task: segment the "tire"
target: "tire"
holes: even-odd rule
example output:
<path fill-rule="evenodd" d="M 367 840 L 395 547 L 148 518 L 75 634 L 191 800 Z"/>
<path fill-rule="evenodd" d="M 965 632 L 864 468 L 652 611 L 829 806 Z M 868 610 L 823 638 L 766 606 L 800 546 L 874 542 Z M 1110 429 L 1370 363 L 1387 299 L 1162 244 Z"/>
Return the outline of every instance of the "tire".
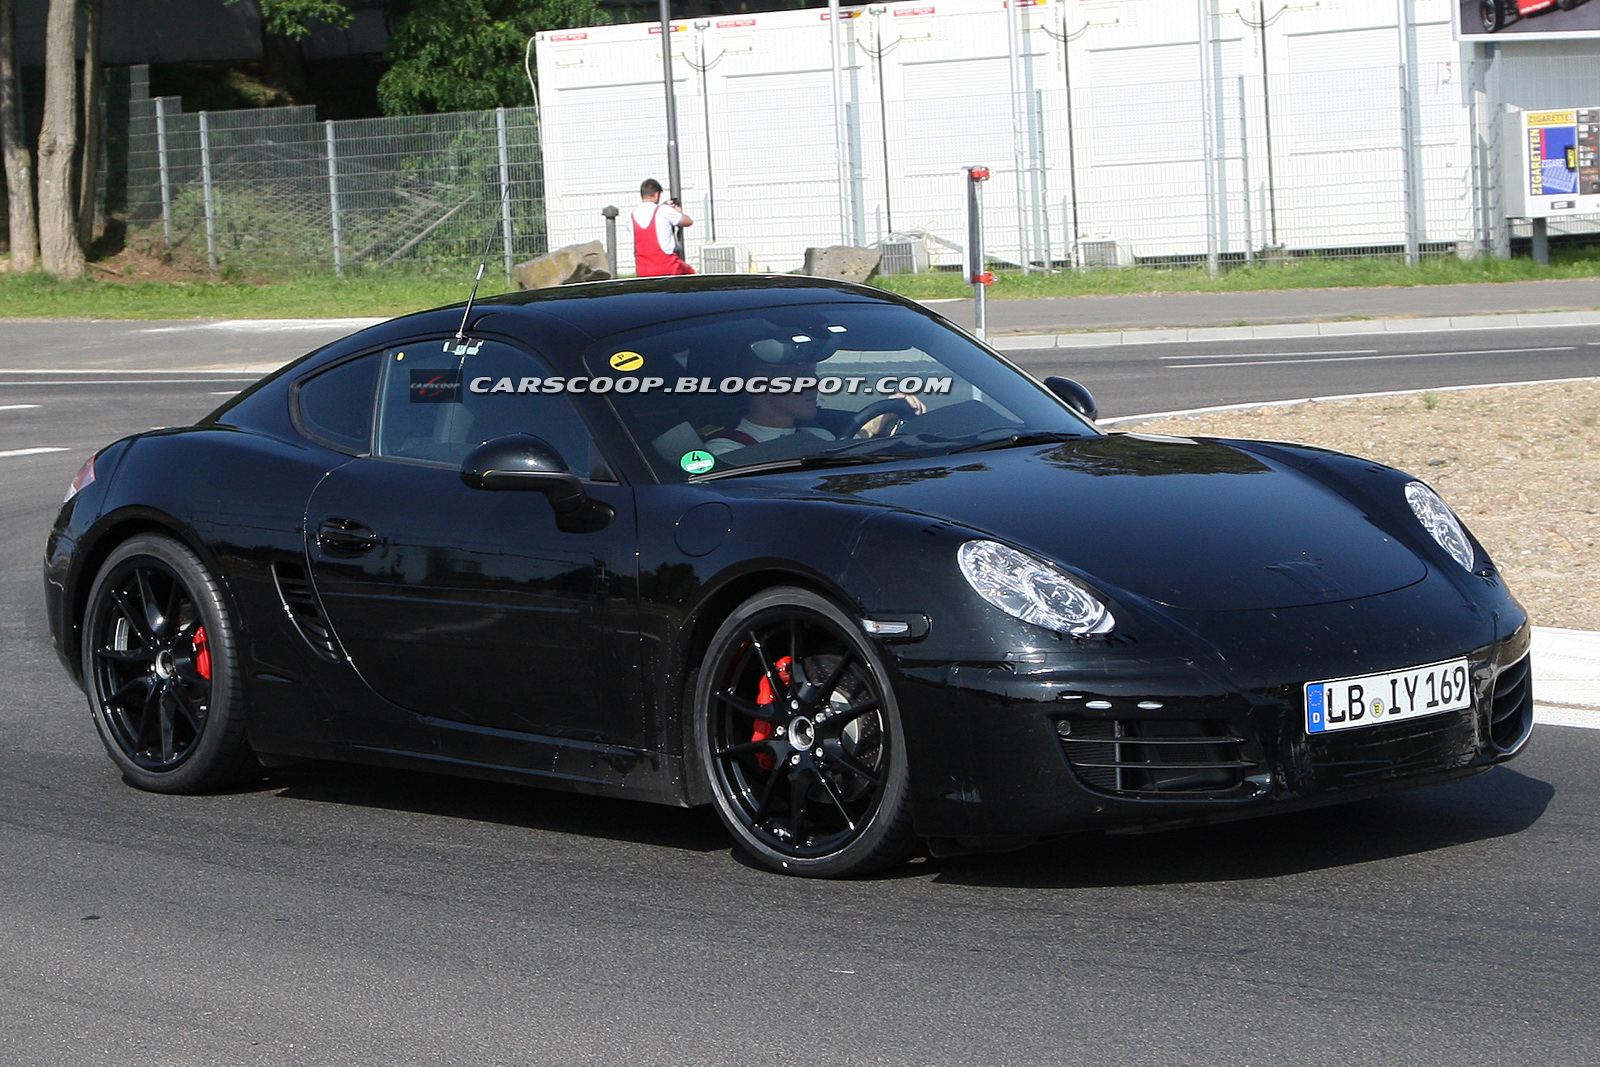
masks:
<path fill-rule="evenodd" d="M 159 793 L 198 793 L 241 781 L 259 768 L 246 741 L 233 622 L 217 582 L 188 548 L 164 536 L 140 535 L 118 546 L 103 564 L 91 588 L 84 619 L 82 657 L 85 686 L 94 723 L 108 753 L 132 785 Z"/>
<path fill-rule="evenodd" d="M 743 850 L 764 865 L 784 873 L 812 877 L 851 877 L 902 864 L 915 853 L 918 843 L 912 829 L 905 743 L 896 701 L 881 660 L 850 617 L 830 600 L 800 588 L 777 587 L 752 597 L 735 609 L 714 635 L 699 670 L 693 696 L 690 742 L 699 771 L 705 775 L 718 815 Z M 781 706 L 783 714 L 764 715 Z"/>
<path fill-rule="evenodd" d="M 1557 6 L 1560 10 L 1567 11 L 1575 9 L 1583 0 L 1557 0 Z"/>
<path fill-rule="evenodd" d="M 1502 0 L 1480 0 L 1479 9 L 1481 23 L 1485 32 L 1493 33 L 1501 29 L 1504 24 L 1504 14 L 1502 6 Z"/>

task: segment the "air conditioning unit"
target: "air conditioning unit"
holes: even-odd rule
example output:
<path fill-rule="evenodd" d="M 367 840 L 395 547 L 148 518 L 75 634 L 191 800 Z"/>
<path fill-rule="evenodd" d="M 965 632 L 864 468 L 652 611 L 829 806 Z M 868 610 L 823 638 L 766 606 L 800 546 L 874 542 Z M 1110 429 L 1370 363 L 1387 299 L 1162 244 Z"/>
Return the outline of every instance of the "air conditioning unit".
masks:
<path fill-rule="evenodd" d="M 1100 235 L 1079 242 L 1077 247 L 1078 255 L 1078 265 L 1083 269 L 1105 269 L 1132 266 L 1134 259 L 1131 250 L 1126 242 L 1108 235 Z"/>
<path fill-rule="evenodd" d="M 920 238 L 911 240 L 892 240 L 880 242 L 877 246 L 881 254 L 881 258 L 878 270 L 880 274 L 887 275 L 924 272 L 929 269 L 930 259 L 926 242 Z"/>
<path fill-rule="evenodd" d="M 727 274 L 750 273 L 752 268 L 752 257 L 750 252 L 741 246 L 730 244 L 706 244 L 701 249 L 701 273 L 710 274 Z"/>

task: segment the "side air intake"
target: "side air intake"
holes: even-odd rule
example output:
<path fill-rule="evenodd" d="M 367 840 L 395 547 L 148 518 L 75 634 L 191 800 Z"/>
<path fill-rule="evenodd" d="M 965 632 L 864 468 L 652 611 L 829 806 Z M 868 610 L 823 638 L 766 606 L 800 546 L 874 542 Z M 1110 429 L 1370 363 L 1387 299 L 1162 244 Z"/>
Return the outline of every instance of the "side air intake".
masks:
<path fill-rule="evenodd" d="M 272 564 L 273 576 L 281 602 L 285 611 L 301 636 L 320 657 L 335 663 L 343 658 L 343 654 L 323 613 L 304 566 L 298 562 L 278 561 Z"/>

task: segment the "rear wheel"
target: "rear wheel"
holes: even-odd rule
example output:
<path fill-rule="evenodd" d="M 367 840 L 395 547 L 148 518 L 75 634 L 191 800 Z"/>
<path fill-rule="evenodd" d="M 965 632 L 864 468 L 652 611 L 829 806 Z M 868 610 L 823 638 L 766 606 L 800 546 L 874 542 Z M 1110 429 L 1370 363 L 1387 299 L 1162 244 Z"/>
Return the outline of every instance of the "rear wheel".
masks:
<path fill-rule="evenodd" d="M 1504 24 L 1504 14 L 1501 4 L 1502 0 L 1481 0 L 1479 7 L 1480 19 L 1485 32 L 1497 32 Z"/>
<path fill-rule="evenodd" d="M 188 548 L 167 537 L 144 535 L 122 544 L 108 557 L 91 587 L 83 628 L 83 669 L 92 717 L 108 752 L 130 782 L 147 790 L 176 793 L 200 792 L 236 781 L 256 767 L 244 735 L 232 622 L 216 581 Z"/>
<path fill-rule="evenodd" d="M 880 659 L 849 616 L 827 599 L 804 589 L 779 587 L 749 599 L 732 613 L 713 638 L 695 685 L 692 744 L 722 820 L 744 850 L 772 869 L 813 878 L 857 875 L 902 863 L 915 852 L 904 740 L 897 706 Z"/>

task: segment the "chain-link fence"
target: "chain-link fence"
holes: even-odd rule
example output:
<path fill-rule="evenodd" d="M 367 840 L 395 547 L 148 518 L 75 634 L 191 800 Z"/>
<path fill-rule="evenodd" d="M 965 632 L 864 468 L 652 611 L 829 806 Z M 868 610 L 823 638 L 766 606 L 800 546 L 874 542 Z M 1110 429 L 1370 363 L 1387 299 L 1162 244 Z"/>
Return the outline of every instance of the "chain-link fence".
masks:
<path fill-rule="evenodd" d="M 513 262 L 545 252 L 544 200 L 536 118 L 532 108 L 319 123 L 311 107 L 184 113 L 176 97 L 133 102 L 130 126 L 127 205 L 130 240 L 169 250 L 174 257 L 217 273 L 291 273 L 322 270 L 343 273 L 368 267 L 427 266 L 476 260 L 489 244 L 500 254 L 508 280 Z"/>
<path fill-rule="evenodd" d="M 1264 258 L 1505 254 L 1518 231 L 1504 219 L 1500 143 L 1505 107 L 1546 108 L 1600 103 L 1600 91 L 1600 57 L 1576 57 L 1568 63 L 1566 93 L 1531 62 L 1424 63 L 1179 81 L 1151 78 L 1081 87 L 1032 82 L 1013 96 L 1003 79 L 968 85 L 909 69 L 899 99 L 879 93 L 882 74 L 869 63 L 849 69 L 842 136 L 836 136 L 829 82 L 813 73 L 767 75 L 738 93 L 711 93 L 693 71 L 679 83 L 678 105 L 684 205 L 698 223 L 686 232 L 690 261 L 705 271 L 793 270 L 809 247 L 843 243 L 884 246 L 893 270 L 957 264 L 964 232 L 961 169 L 976 163 L 994 175 L 985 198 L 986 246 L 1000 268 L 1249 263 Z M 509 277 L 512 263 L 558 246 L 604 238 L 606 206 L 632 206 L 642 176 L 663 177 L 665 112 L 658 82 L 598 87 L 547 105 L 543 129 L 533 108 L 321 123 L 308 108 L 185 114 L 172 97 L 134 103 L 130 135 L 128 209 L 131 235 L 213 271 L 259 273 L 475 262 L 488 241 Z M 1550 233 L 1594 232 L 1596 217 L 1551 220 Z"/>

